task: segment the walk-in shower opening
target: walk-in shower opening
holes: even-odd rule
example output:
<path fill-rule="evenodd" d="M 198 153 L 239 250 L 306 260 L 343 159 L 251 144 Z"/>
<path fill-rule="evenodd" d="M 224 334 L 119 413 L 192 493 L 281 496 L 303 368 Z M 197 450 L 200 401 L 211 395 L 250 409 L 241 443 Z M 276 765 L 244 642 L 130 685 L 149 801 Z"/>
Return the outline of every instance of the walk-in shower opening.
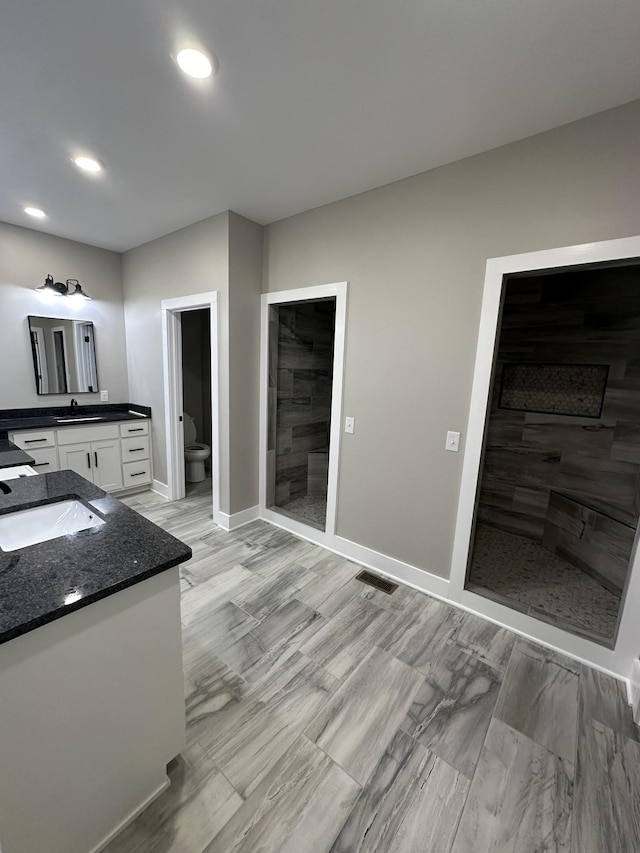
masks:
<path fill-rule="evenodd" d="M 267 507 L 320 530 L 325 530 L 326 521 L 336 302 L 335 297 L 269 305 L 269 358 L 267 472 Z"/>
<path fill-rule="evenodd" d="M 507 277 L 503 283 L 501 315 L 492 380 L 491 404 L 485 429 L 483 458 L 477 493 L 474 532 L 465 588 L 556 626 L 609 647 L 614 647 L 620 608 L 629 573 L 640 507 L 640 297 L 638 287 L 639 265 L 630 264 Z"/>

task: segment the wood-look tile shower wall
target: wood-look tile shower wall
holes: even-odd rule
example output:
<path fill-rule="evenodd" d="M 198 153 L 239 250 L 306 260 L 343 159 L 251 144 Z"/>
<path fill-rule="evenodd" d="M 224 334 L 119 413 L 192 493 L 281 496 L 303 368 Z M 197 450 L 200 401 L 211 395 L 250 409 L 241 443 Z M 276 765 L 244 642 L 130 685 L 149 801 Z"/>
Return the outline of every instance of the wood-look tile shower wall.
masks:
<path fill-rule="evenodd" d="M 507 281 L 477 518 L 498 528 L 536 540 L 603 580 L 616 591 L 624 580 L 640 508 L 640 268 L 626 267 L 514 279 Z M 498 409 L 501 373 L 506 362 L 610 365 L 600 418 L 590 418 Z"/>
<path fill-rule="evenodd" d="M 290 499 L 306 495 L 309 481 L 309 456 L 311 451 L 328 449 L 331 406 L 331 393 L 335 315 L 335 299 L 270 307 L 269 377 L 268 504 L 284 505 Z"/>

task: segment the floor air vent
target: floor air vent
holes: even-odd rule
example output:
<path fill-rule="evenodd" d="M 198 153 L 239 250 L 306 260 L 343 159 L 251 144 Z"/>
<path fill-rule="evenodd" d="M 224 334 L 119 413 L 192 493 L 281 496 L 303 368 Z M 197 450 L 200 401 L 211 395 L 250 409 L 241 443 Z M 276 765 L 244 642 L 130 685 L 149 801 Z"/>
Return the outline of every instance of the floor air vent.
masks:
<path fill-rule="evenodd" d="M 390 595 L 398 588 L 398 584 L 390 582 L 390 581 L 365 570 L 355 577 L 356 579 L 377 589 Z"/>

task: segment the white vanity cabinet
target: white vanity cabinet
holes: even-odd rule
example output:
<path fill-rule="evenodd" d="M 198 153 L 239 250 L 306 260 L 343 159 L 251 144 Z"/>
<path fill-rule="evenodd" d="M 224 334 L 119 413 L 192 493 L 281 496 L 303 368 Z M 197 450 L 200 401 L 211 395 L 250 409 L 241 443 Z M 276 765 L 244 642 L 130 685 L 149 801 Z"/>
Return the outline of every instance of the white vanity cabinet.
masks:
<path fill-rule="evenodd" d="M 26 451 L 33 457 L 34 461 L 31 466 L 41 473 L 45 473 L 59 470 L 58 454 L 55 429 L 49 430 L 36 430 L 14 433 L 10 434 L 10 440 L 21 449 Z"/>
<path fill-rule="evenodd" d="M 145 420 L 78 425 L 49 429 L 12 432 L 9 436 L 10 440 L 33 457 L 35 461 L 33 466 L 39 473 L 70 469 L 91 481 L 108 493 L 148 486 L 152 480 L 149 435 L 149 421 Z"/>
<path fill-rule="evenodd" d="M 83 476 L 107 492 L 119 490 L 123 488 L 122 465 L 118 424 L 102 424 L 97 426 L 75 427 L 58 430 L 58 451 L 61 470 L 70 469 Z"/>
<path fill-rule="evenodd" d="M 120 423 L 120 430 L 122 459 L 123 487 L 126 489 L 151 483 L 151 460 L 149 436 L 149 420 L 144 421 Z"/>

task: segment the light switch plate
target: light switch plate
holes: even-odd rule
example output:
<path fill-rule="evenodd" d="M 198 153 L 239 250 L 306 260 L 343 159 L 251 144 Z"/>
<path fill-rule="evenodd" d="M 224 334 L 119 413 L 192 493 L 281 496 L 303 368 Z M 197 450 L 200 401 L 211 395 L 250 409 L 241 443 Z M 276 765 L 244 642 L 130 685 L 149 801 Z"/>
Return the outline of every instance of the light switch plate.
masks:
<path fill-rule="evenodd" d="M 448 431 L 447 435 L 445 448 L 447 451 L 458 452 L 459 450 L 460 432 Z"/>
<path fill-rule="evenodd" d="M 345 417 L 345 433 L 353 434 L 355 426 L 355 418 L 351 417 Z"/>
<path fill-rule="evenodd" d="M 101 402 L 108 402 L 109 398 L 109 395 L 108 390 L 104 390 L 100 391 L 100 398 Z"/>

